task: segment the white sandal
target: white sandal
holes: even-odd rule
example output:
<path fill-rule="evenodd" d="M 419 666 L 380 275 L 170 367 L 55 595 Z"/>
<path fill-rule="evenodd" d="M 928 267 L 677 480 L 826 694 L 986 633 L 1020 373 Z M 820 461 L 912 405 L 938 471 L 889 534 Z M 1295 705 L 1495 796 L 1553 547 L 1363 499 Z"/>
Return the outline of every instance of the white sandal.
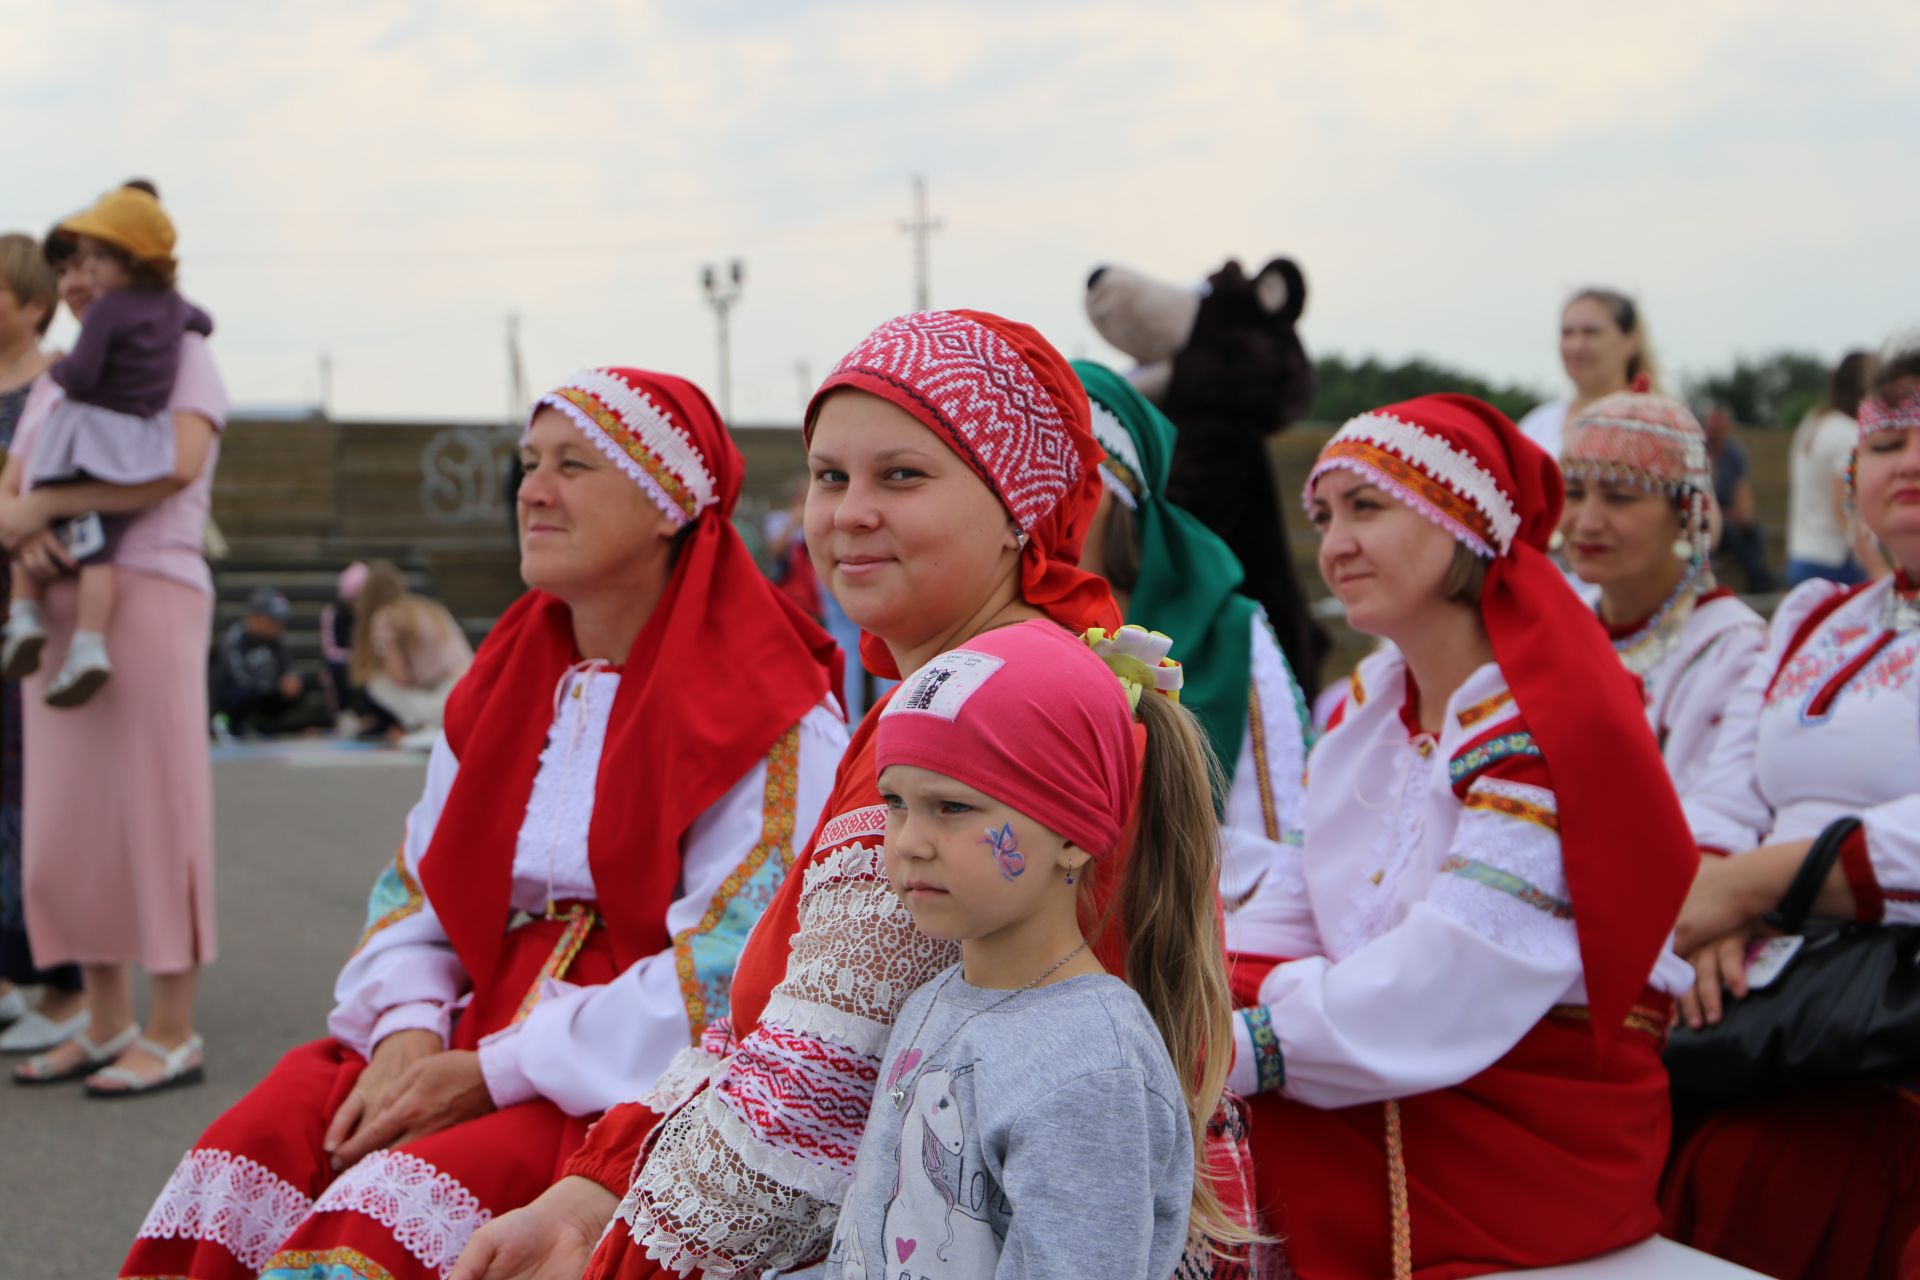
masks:
<path fill-rule="evenodd" d="M 52 1084 L 85 1077 L 112 1062 L 140 1039 L 140 1025 L 132 1022 L 122 1031 L 103 1044 L 95 1045 L 84 1032 L 76 1032 L 70 1040 L 82 1050 L 83 1057 L 70 1068 L 56 1072 L 47 1063 L 48 1054 L 41 1054 L 29 1059 L 15 1070 L 12 1077 L 15 1084 L 26 1086 Z"/>
<path fill-rule="evenodd" d="M 109 1066 L 90 1075 L 85 1086 L 86 1095 L 95 1098 L 122 1098 L 146 1095 L 171 1088 L 202 1083 L 205 1077 L 204 1062 L 195 1062 L 189 1066 L 188 1061 L 204 1049 L 204 1038 L 196 1032 L 171 1052 L 146 1037 L 137 1037 L 130 1046 L 159 1059 L 163 1066 L 158 1077 L 146 1077 L 120 1066 Z M 114 1081 L 119 1087 L 101 1088 L 95 1081 Z"/>

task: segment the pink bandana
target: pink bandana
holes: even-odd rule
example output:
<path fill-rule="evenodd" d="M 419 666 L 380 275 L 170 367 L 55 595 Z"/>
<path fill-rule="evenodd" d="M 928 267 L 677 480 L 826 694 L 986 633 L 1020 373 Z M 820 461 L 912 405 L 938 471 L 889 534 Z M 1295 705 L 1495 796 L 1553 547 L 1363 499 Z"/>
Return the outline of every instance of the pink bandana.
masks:
<path fill-rule="evenodd" d="M 1859 433 L 1862 437 L 1880 431 L 1906 429 L 1920 429 L 1920 389 L 1916 389 L 1890 405 L 1877 397 L 1869 397 L 1861 401 L 1858 416 Z"/>
<path fill-rule="evenodd" d="M 877 730 L 877 768 L 883 771 L 892 764 L 917 766 L 954 779 L 1009 806 L 1097 858 L 1116 852 L 1132 810 L 1140 775 L 1135 730 L 1127 693 L 1111 668 L 1082 641 L 1051 621 L 1032 620 L 986 633 L 936 657 L 906 679 L 883 709 Z"/>

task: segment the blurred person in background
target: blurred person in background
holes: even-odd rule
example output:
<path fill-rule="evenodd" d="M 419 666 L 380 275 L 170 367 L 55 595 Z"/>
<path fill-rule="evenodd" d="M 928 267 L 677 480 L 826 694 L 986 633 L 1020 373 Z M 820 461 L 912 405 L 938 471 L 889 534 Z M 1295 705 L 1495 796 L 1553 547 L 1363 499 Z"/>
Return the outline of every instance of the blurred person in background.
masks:
<path fill-rule="evenodd" d="M 216 738 L 280 733 L 303 700 L 310 684 L 295 668 L 282 636 L 291 608 L 285 596 L 269 585 L 252 591 L 246 616 L 229 627 L 214 658 L 212 685 Z"/>
<path fill-rule="evenodd" d="M 1852 586 L 1870 576 L 1858 553 L 1847 480 L 1858 434 L 1857 416 L 1876 362 L 1871 352 L 1853 351 L 1832 369 L 1824 398 L 1796 427 L 1791 447 L 1787 576 L 1789 588 L 1817 578 Z"/>
<path fill-rule="evenodd" d="M 1647 377 L 1647 389 L 1658 390 L 1658 378 L 1643 316 L 1635 302 L 1625 294 L 1608 288 L 1590 287 L 1576 293 L 1566 302 L 1561 316 L 1559 348 L 1562 364 L 1573 386 L 1573 394 L 1538 405 L 1519 422 L 1520 431 L 1555 459 L 1560 455 L 1565 424 L 1601 397 L 1627 390 L 1643 373 Z"/>
<path fill-rule="evenodd" d="M 89 1017 L 84 1029 L 15 1070 L 16 1083 L 43 1084 L 86 1077 L 89 1094 L 123 1097 L 200 1079 L 203 1045 L 193 1026 L 198 970 L 216 956 L 211 775 L 206 745 L 212 582 L 201 543 L 228 398 L 203 338 L 187 334 L 170 403 L 176 435 L 176 470 L 172 476 L 134 487 L 90 482 L 22 492 L 25 453 L 62 391 L 40 378 L 27 399 L 0 487 L 0 540 L 27 571 L 48 584 L 43 611 L 52 652 L 64 652 L 73 634 L 77 602 L 71 561 L 50 526 L 85 511 L 131 516 L 115 555 L 119 594 L 108 639 L 121 677 L 81 708 L 54 710 L 43 703 L 51 673 L 44 670 L 23 682 L 26 741 L 23 837 L 27 919 L 36 963 L 80 963 Z M 46 244 L 62 300 L 78 319 L 95 297 L 77 261 L 74 238 L 57 226 Z M 135 1019 L 130 966 L 137 963 L 151 975 L 151 1009 L 145 1028 Z M 103 198 L 92 212 L 125 213 L 128 205 Z"/>
<path fill-rule="evenodd" d="M 9 680 L 0 685 L 0 1028 L 0 1052 L 39 1052 L 58 1044 L 86 1026 L 79 968 L 69 964 L 42 970 L 34 965 L 27 936 L 22 881 L 21 811 L 23 753 L 19 683 Z M 55 358 L 42 344 L 57 305 L 56 278 L 37 241 L 27 234 L 0 235 L 0 460 L 11 451 L 15 431 L 33 383 Z M 39 1007 L 30 1007 L 22 987 L 41 988 Z"/>
<path fill-rule="evenodd" d="M 1731 414 L 1723 405 L 1709 405 L 1702 420 L 1712 472 L 1714 494 L 1722 522 L 1719 550 L 1734 561 L 1741 573 L 1748 593 L 1762 593 L 1775 590 L 1775 578 L 1765 562 L 1763 529 L 1759 521 L 1747 450 L 1734 434 Z"/>
<path fill-rule="evenodd" d="M 1704 769 L 1728 700 L 1764 644 L 1765 624 L 1758 614 L 1714 580 L 1710 557 L 1714 495 L 1705 432 L 1686 406 L 1663 395 L 1629 392 L 1603 398 L 1568 423 L 1560 463 L 1565 485 L 1565 502 L 1559 530 L 1569 564 L 1577 578 L 1600 589 L 1596 612 L 1620 661 L 1640 682 L 1651 727 L 1677 792 L 1684 796 Z"/>
<path fill-rule="evenodd" d="M 384 737 L 398 722 L 369 697 L 364 686 L 354 683 L 350 674 L 353 639 L 357 622 L 356 603 L 369 572 L 367 564 L 357 561 L 348 565 L 337 578 L 335 600 L 322 608 L 320 619 L 321 647 L 330 708 L 336 719 L 336 733 L 343 737 Z"/>
<path fill-rule="evenodd" d="M 473 661 L 473 649 L 456 620 L 440 602 L 410 592 L 399 569 L 388 561 L 373 560 L 355 599 L 355 623 L 348 683 L 365 687 L 371 699 L 396 719 L 404 733 L 399 741 L 411 748 L 428 750 L 441 725 L 448 696 Z"/>

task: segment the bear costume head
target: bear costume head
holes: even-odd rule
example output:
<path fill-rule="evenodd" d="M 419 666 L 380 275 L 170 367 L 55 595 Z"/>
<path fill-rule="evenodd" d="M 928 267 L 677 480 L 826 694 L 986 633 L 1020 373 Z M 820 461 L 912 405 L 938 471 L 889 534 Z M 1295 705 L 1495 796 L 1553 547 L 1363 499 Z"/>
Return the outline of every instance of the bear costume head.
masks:
<path fill-rule="evenodd" d="M 1139 363 L 1128 379 L 1163 410 L 1180 433 L 1166 495 L 1218 533 L 1239 558 L 1247 575 L 1244 590 L 1264 607 L 1299 682 L 1312 696 L 1329 643 L 1325 630 L 1311 618 L 1287 545 L 1279 496 L 1266 446 L 1267 437 L 1305 414 L 1314 395 L 1314 369 L 1296 330 L 1308 296 L 1303 274 L 1291 259 L 1276 257 L 1251 277 L 1232 259 L 1196 287 L 1168 284 L 1116 263 L 1097 267 L 1087 279 L 1086 312 L 1101 337 Z"/>

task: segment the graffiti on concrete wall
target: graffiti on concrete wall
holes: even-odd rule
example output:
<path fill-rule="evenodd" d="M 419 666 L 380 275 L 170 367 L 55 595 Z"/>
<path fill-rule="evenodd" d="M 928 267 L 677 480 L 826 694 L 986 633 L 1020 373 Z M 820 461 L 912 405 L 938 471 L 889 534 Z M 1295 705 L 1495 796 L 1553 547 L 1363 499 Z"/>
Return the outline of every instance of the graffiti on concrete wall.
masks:
<path fill-rule="evenodd" d="M 451 524 L 497 522 L 505 518 L 505 489 L 514 446 L 515 434 L 503 428 L 466 426 L 450 427 L 435 433 L 421 452 L 420 504 L 423 514 L 436 523 Z"/>

